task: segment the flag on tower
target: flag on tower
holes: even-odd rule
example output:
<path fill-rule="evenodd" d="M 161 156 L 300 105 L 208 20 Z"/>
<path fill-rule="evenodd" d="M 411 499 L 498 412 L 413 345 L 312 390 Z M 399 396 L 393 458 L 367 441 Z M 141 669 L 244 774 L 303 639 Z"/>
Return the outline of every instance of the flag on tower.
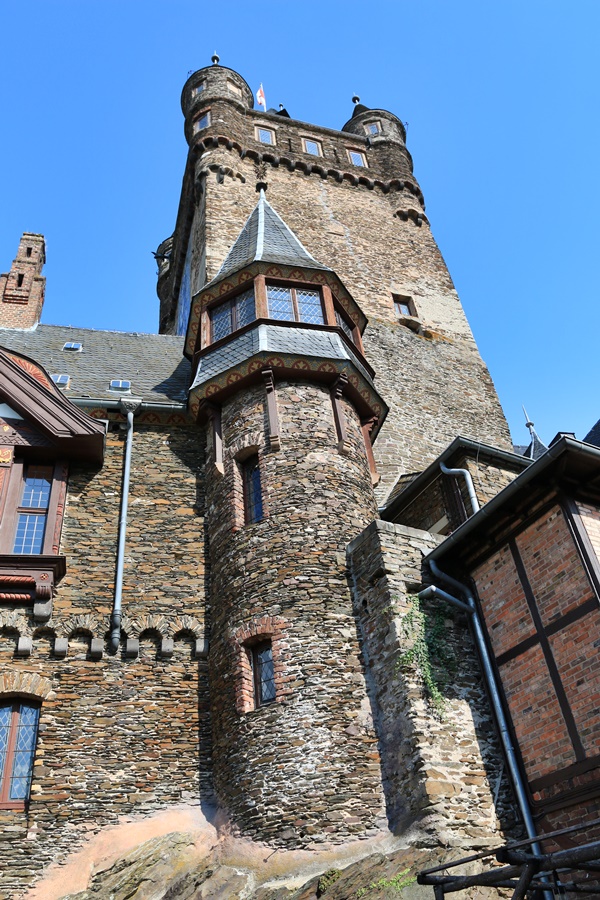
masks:
<path fill-rule="evenodd" d="M 259 88 L 256 93 L 256 97 L 258 104 L 262 106 L 264 111 L 266 112 L 266 103 L 265 96 L 262 83 L 261 83 Z"/>

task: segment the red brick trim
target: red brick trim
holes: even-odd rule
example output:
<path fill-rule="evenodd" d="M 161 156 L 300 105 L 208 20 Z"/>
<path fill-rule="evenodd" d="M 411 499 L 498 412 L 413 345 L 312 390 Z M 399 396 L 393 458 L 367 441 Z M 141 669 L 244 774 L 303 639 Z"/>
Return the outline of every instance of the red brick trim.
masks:
<path fill-rule="evenodd" d="M 235 663 L 234 678 L 236 710 L 241 716 L 255 709 L 254 688 L 250 649 L 252 645 L 266 638 L 271 638 L 276 695 L 276 702 L 282 702 L 290 692 L 288 685 L 287 670 L 284 652 L 287 648 L 285 622 L 280 616 L 263 616 L 239 627 L 230 638 L 234 651 Z"/>

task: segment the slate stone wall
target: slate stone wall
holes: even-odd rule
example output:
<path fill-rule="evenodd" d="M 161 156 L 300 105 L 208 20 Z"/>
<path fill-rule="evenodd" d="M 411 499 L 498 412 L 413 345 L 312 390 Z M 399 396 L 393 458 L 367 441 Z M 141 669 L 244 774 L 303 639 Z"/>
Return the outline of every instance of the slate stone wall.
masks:
<path fill-rule="evenodd" d="M 414 595 L 421 587 L 422 558 L 438 544 L 441 538 L 420 530 L 377 520 L 348 545 L 348 563 L 352 579 L 354 601 L 368 674 L 367 683 L 375 709 L 389 819 L 393 828 L 400 829 L 416 819 L 449 846 L 471 848 L 501 840 L 498 831 L 514 824 L 511 800 L 480 671 L 465 616 L 448 606 L 431 603 L 420 606 L 432 624 L 438 615 L 443 628 L 447 685 L 440 680 L 443 703 L 441 710 L 431 704 L 416 664 L 402 664 L 402 657 L 415 642 L 413 626 L 407 627 L 407 618 L 414 607 Z"/>
<path fill-rule="evenodd" d="M 207 523 L 211 568 L 211 630 L 210 665 L 215 787 L 219 798 L 241 832 L 276 846 L 303 847 L 373 835 L 385 825 L 378 753 L 346 571 L 344 547 L 375 515 L 371 478 L 358 417 L 348 402 L 342 400 L 348 433 L 348 453 L 339 454 L 329 390 L 312 383 L 277 383 L 277 400 L 282 448 L 275 452 L 269 443 L 265 391 L 261 386 L 244 390 L 222 406 L 224 474 L 219 474 L 210 451 L 207 466 Z M 274 703 L 253 709 L 244 671 L 244 644 L 258 634 L 272 638 L 277 694 Z M 239 505 L 239 473 L 236 460 L 258 448 L 265 512 L 262 522 L 244 525 Z"/>
<path fill-rule="evenodd" d="M 211 104 L 211 125 L 191 137 L 193 154 L 189 164 L 194 172 L 195 193 L 184 187 L 170 275 L 175 285 L 179 257 L 185 253 L 192 218 L 192 282 L 196 289 L 214 277 L 257 200 L 256 181 L 268 182 L 267 198 L 315 258 L 333 268 L 370 320 L 363 339 L 366 356 L 376 372 L 376 385 L 391 409 L 374 449 L 382 479 L 377 496 L 383 500 L 401 472 L 422 470 L 458 434 L 512 450 L 509 434 L 489 372 L 481 358 L 444 261 L 432 235 L 408 152 L 401 142 L 380 137 L 369 146 L 358 136 L 241 108 L 232 101 L 213 97 Z M 417 314 L 411 328 L 397 320 L 392 293 L 411 297 Z M 369 165 L 363 168 L 350 165 L 347 155 L 348 145 L 361 144 Z M 323 157 L 310 156 L 302 150 L 302 136 L 311 136 L 322 142 Z M 255 132 L 258 122 L 276 131 L 276 146 L 258 143 Z"/>
<path fill-rule="evenodd" d="M 204 640 L 203 495 L 201 475 L 205 440 L 199 428 L 163 426 L 136 426 L 133 443 L 130 505 L 123 592 L 124 637 L 118 654 L 109 653 L 107 639 L 114 587 L 116 547 L 125 434 L 109 432 L 105 465 L 100 471 L 76 466 L 71 469 L 61 551 L 67 555 L 67 573 L 57 591 L 49 623 L 35 626 L 28 608 L 16 604 L 0 609 L 0 695 L 33 696 L 42 705 L 30 803 L 26 811 L 0 809 L 0 897 L 13 898 L 53 860 L 60 860 L 100 828 L 117 823 L 120 817 L 148 814 L 179 802 L 194 803 L 211 796 L 208 678 Z"/>

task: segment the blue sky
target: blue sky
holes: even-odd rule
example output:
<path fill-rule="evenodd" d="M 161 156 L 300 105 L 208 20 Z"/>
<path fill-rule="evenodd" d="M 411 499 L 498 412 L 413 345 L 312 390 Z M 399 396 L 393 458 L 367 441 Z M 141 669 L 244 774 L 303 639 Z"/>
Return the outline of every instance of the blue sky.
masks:
<path fill-rule="evenodd" d="M 293 117 L 338 129 L 350 117 L 354 91 L 367 106 L 388 108 L 408 123 L 408 144 L 427 205 L 427 213 L 504 406 L 516 442 L 527 440 L 521 406 L 523 402 L 546 442 L 559 430 L 572 431 L 581 439 L 600 415 L 596 375 L 600 318 L 598 264 L 599 155 L 598 50 L 600 4 L 594 0 L 478 0 L 373 0 L 368 4 L 308 0 L 300 4 L 264 2 L 195 3 L 184 0 L 28 0 L 28 4 L 4 0 L 0 8 L 3 38 L 0 56 L 1 140 L 0 271 L 8 270 L 22 230 L 44 232 L 47 242 L 47 294 L 43 321 L 120 330 L 156 331 L 158 314 L 152 249 L 173 231 L 186 152 L 179 96 L 189 71 L 207 65 L 214 50 L 255 89 L 262 81 L 270 107 L 282 102 Z"/>

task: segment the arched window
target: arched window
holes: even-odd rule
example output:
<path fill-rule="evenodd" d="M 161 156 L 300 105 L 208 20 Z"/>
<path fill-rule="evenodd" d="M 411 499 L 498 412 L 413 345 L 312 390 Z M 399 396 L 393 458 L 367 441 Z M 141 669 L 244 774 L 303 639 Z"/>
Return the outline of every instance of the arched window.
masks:
<path fill-rule="evenodd" d="M 21 808 L 29 798 L 32 771 L 37 737 L 40 707 L 31 701 L 18 698 L 0 699 L 0 808 Z"/>

